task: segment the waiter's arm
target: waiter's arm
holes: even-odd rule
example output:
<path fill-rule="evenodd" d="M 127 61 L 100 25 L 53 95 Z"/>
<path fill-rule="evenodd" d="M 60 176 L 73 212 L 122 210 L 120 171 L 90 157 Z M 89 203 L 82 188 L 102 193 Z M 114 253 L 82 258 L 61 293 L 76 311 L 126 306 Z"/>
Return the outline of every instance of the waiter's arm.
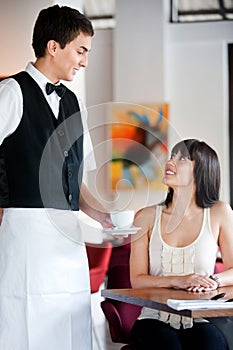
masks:
<path fill-rule="evenodd" d="M 112 223 L 109 214 L 103 206 L 91 193 L 88 189 L 85 183 L 82 183 L 80 194 L 79 208 L 86 214 L 95 220 L 99 222 L 102 226 L 106 228 L 108 227 L 112 227 Z"/>
<path fill-rule="evenodd" d="M 3 79 L 0 83 L 0 126 L 1 124 L 0 133 L 0 146 L 5 138 L 10 135 L 15 131 L 21 120 L 23 112 L 23 98 L 21 89 L 19 83 L 15 79 L 11 78 L 6 78 L 8 79 Z M 0 224 L 1 224 L 4 212 L 4 208 L 0 208 Z"/>

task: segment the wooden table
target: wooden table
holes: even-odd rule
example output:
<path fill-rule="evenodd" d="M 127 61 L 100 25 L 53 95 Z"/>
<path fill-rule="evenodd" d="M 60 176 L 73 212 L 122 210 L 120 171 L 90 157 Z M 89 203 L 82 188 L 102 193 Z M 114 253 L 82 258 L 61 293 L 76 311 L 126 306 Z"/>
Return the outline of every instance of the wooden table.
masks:
<path fill-rule="evenodd" d="M 233 285 L 228 287 L 222 287 L 217 290 L 203 293 L 204 292 L 196 293 L 188 292 L 183 290 L 179 290 L 167 288 L 160 288 L 116 289 L 106 289 L 101 291 L 101 295 L 105 298 L 112 299 L 128 303 L 164 311 L 171 313 L 177 314 L 194 318 L 211 317 L 216 317 L 233 316 L 233 305 L 231 309 L 216 309 L 184 310 L 178 311 L 171 308 L 167 305 L 167 299 L 178 299 L 182 300 L 185 299 L 189 300 L 196 299 L 207 299 L 212 297 L 220 293 L 226 293 L 226 296 L 220 300 L 233 298 Z"/>

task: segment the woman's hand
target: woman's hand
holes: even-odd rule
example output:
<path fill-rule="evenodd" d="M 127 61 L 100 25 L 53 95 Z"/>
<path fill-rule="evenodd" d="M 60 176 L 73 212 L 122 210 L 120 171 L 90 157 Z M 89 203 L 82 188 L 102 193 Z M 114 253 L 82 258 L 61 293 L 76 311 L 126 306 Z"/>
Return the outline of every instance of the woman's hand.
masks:
<path fill-rule="evenodd" d="M 198 292 L 209 291 L 214 290 L 218 288 L 218 283 L 213 280 L 207 276 L 205 276 L 198 274 L 188 274 L 190 275 L 180 276 L 176 276 L 176 282 L 174 288 L 184 289 L 188 291 L 194 292 Z"/>

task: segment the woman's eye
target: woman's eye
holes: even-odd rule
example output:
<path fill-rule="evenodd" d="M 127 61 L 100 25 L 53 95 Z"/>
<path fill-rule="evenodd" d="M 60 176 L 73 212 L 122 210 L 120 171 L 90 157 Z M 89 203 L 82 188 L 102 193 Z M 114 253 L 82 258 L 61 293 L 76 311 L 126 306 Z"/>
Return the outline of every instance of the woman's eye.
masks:
<path fill-rule="evenodd" d="M 185 160 L 187 158 L 181 155 L 180 158 L 180 160 Z"/>
<path fill-rule="evenodd" d="M 80 55 L 83 55 L 84 52 L 82 51 L 78 51 L 79 56 Z"/>

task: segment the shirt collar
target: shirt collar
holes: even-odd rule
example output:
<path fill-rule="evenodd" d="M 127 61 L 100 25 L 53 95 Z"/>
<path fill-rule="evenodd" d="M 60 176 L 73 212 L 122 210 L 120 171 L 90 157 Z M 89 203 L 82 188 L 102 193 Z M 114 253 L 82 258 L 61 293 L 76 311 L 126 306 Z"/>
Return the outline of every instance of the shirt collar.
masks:
<path fill-rule="evenodd" d="M 46 86 L 47 82 L 53 83 L 52 82 L 48 80 L 48 78 L 44 75 L 37 69 L 34 66 L 32 62 L 29 62 L 25 70 L 36 82 L 40 87 L 45 94 L 46 92 Z"/>

